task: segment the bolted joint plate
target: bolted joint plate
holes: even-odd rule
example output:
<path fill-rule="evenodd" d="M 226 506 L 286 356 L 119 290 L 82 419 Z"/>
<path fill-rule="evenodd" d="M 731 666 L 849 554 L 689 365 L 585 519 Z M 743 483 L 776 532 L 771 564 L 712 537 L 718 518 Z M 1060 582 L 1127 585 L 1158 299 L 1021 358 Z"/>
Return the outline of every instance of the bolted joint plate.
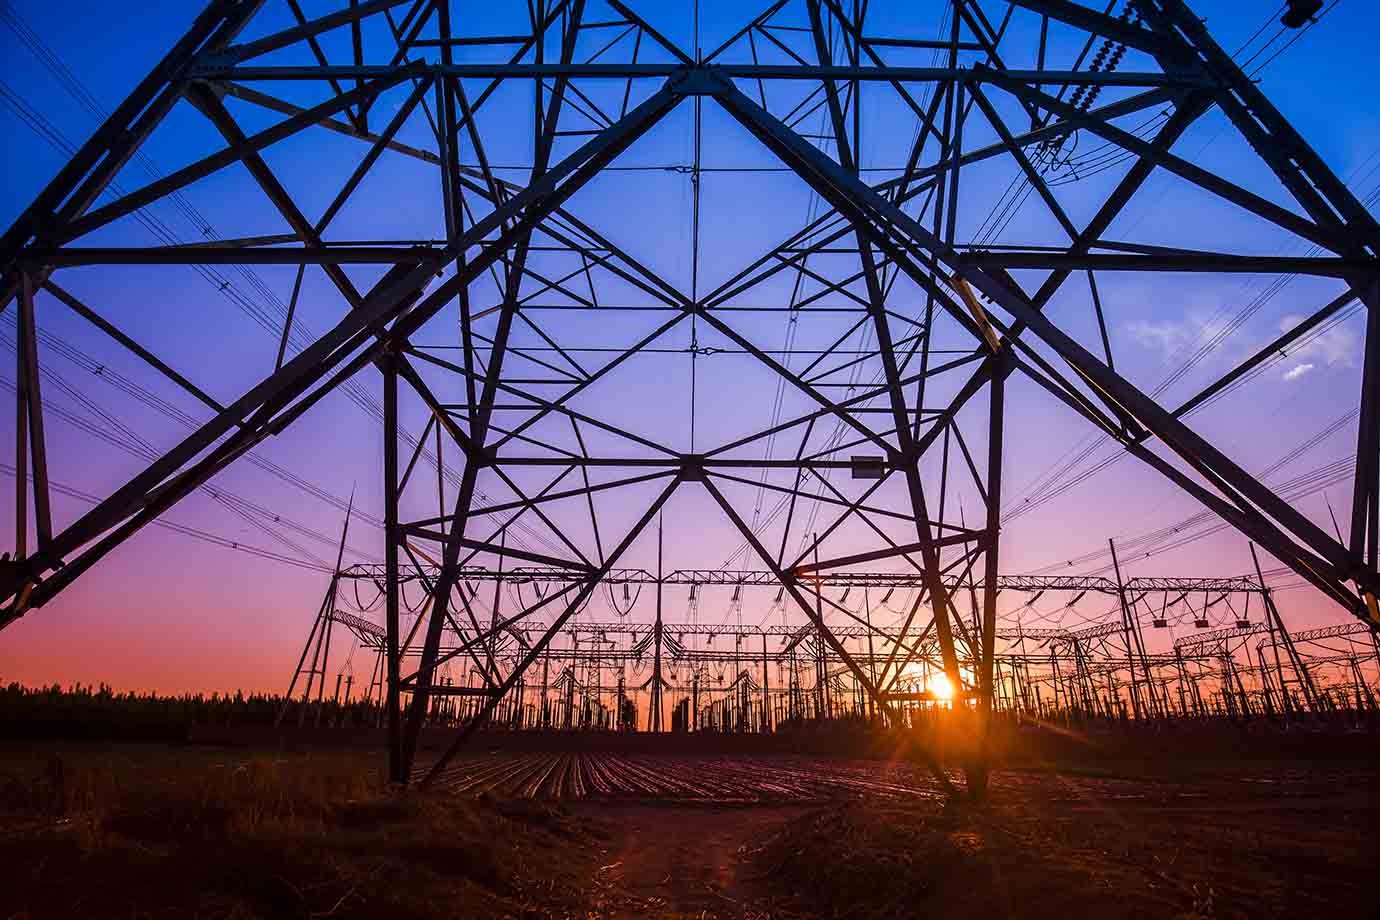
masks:
<path fill-rule="evenodd" d="M 731 80 L 725 77 L 717 66 L 695 66 L 679 69 L 668 78 L 667 88 L 673 94 L 679 96 L 689 96 L 718 95 L 732 88 Z"/>
<path fill-rule="evenodd" d="M 678 476 L 681 481 L 705 481 L 706 477 L 703 454 L 687 454 L 680 457 L 680 466 Z"/>

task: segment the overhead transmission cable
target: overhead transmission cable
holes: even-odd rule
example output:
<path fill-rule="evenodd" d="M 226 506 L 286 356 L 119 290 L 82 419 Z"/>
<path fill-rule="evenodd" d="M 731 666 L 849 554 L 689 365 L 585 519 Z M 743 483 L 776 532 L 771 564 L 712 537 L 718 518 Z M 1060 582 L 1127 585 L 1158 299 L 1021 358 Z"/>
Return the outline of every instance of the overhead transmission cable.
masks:
<path fill-rule="evenodd" d="M 287 321 L 289 311 L 262 277 L 248 265 L 234 268 L 271 308 L 276 318 L 236 288 L 216 267 L 203 265 L 190 266 L 251 319 L 276 338 Z M 109 115 L 64 63 L 4 0 L 0 0 L 0 17 L 78 103 L 100 122 Z M 58 150 L 71 157 L 77 150 L 59 129 L 4 82 L 0 80 L 0 96 L 27 126 Z M 342 387 L 347 397 L 368 415 L 381 424 L 383 419 L 382 405 L 358 380 L 347 380 Z M 219 237 L 213 225 L 179 190 L 167 196 L 202 236 L 213 240 Z M 181 245 L 185 242 L 157 216 L 142 207 L 133 216 L 167 246 Z M 289 331 L 289 344 L 298 351 L 318 338 L 299 318 L 295 318 Z M 550 538 L 523 521 L 512 526 L 521 532 L 512 536 L 520 546 L 527 546 L 524 536 L 557 550 Z M 155 182 L 164 176 L 142 149 L 135 154 L 136 161 Z M 458 485 L 460 476 L 446 466 L 441 472 L 452 485 Z M 442 461 L 425 447 L 420 455 L 434 467 Z M 404 430 L 398 434 L 412 448 L 418 447 L 417 438 Z M 332 495 L 328 502 L 343 510 L 346 502 Z M 126 193 L 114 181 L 109 185 L 118 196 Z M 479 490 L 475 494 L 487 504 L 489 497 Z M 317 487 L 311 491 L 320 499 L 325 493 Z"/>
<path fill-rule="evenodd" d="M 1143 553 L 1145 549 L 1178 537 L 1193 528 L 1211 522 L 1220 522 L 1214 511 L 1202 510 L 1172 524 L 1134 536 L 1117 537 L 1118 546 L 1132 553 Z M 1359 414 L 1359 407 L 1354 407 L 1281 456 L 1273 463 L 1259 471 L 1258 478 L 1265 480 L 1312 449 L 1347 427 Z M 1285 481 L 1280 487 L 1294 489 L 1296 499 L 1326 488 L 1328 483 L 1318 484 L 1335 476 L 1339 468 L 1338 460 Z M 1087 563 L 1110 558 L 1110 550 L 1104 547 L 1079 556 L 1074 556 L 1036 570 L 1035 575 L 1082 566 Z M 1299 492 L 1306 487 L 1312 487 L 1311 491 Z"/>
<path fill-rule="evenodd" d="M 288 555 L 222 536 L 163 518 L 157 518 L 151 522 L 156 526 L 221 547 L 247 553 L 265 559 L 330 575 L 334 569 L 330 566 L 322 566 Z M 98 504 L 102 499 L 89 493 L 50 479 L 49 488 L 56 493 L 91 504 Z M 15 468 L 7 463 L 0 462 L 0 473 L 13 479 L 17 474 Z"/>
<path fill-rule="evenodd" d="M 1124 458 L 1127 454 L 1119 449 L 1070 479 L 1065 478 L 1076 467 L 1102 447 L 1116 444 L 1110 435 L 1100 434 L 1085 439 L 1072 458 L 1043 474 L 1034 486 L 1029 486 L 1009 502 L 1002 519 L 1010 521 L 1030 512 Z M 1205 325 L 1212 333 L 1187 360 L 1172 371 L 1152 391 L 1151 396 L 1159 397 L 1198 365 L 1282 291 L 1297 275 L 1290 274 L 1276 277 L 1229 320 L 1221 321 L 1225 307 Z M 1302 336 L 1287 350 L 1274 355 L 1228 386 L 1186 413 L 1187 417 L 1209 406 L 1257 378 L 1283 361 L 1321 341 L 1364 309 L 1362 304 L 1355 302 Z M 1369 206 L 1380 199 L 1380 184 L 1362 202 Z M 1314 255 L 1321 250 L 1315 246 L 1307 252 Z M 1362 170 L 1373 154 L 1357 168 Z M 1376 170 L 1372 169 L 1363 174 L 1367 177 Z"/>
<path fill-rule="evenodd" d="M 803 254 L 793 285 L 791 297 L 792 310 L 787 315 L 784 365 L 789 368 L 789 359 L 798 331 L 799 310 L 795 309 L 805 277 L 807 254 Z M 812 486 L 814 499 L 810 503 L 801 527 L 801 538 L 796 552 L 804 552 L 817 519 L 825 486 L 824 482 L 831 470 L 812 471 L 817 480 Z M 766 487 L 767 471 L 763 470 L 754 502 L 752 532 L 757 535 L 771 525 L 791 503 L 791 495 L 782 496 L 764 519 L 759 514 Z M 817 453 L 825 454 L 835 449 L 847 433 L 843 420 L 836 420 L 833 430 L 821 443 Z M 785 379 L 777 380 L 777 390 L 773 405 L 771 428 L 778 424 L 785 391 Z M 812 190 L 807 209 L 807 228 L 817 219 L 819 204 L 823 201 Z M 750 549 L 750 543 L 745 538 L 725 560 L 721 567 L 726 569 Z M 863 362 L 856 362 L 850 370 L 848 393 L 853 392 L 861 375 Z M 949 26 L 951 7 L 946 4 L 938 29 L 938 38 L 942 39 Z M 869 325 L 864 330 L 858 351 L 867 352 L 873 331 Z M 773 459 L 777 433 L 773 431 L 766 442 L 766 459 Z M 935 89 L 934 85 L 926 83 L 920 103 L 922 110 L 929 102 Z M 932 64 L 937 65 L 945 49 L 936 47 L 932 53 Z M 821 110 L 819 134 L 823 137 L 826 126 L 825 112 Z M 833 47 L 835 23 L 831 17 L 829 47 Z M 922 127 L 917 125 L 911 145 L 918 143 Z M 881 371 L 875 371 L 873 378 L 874 386 L 881 378 Z M 815 232 L 825 232 L 823 226 Z M 853 99 L 854 106 L 861 103 Z"/>

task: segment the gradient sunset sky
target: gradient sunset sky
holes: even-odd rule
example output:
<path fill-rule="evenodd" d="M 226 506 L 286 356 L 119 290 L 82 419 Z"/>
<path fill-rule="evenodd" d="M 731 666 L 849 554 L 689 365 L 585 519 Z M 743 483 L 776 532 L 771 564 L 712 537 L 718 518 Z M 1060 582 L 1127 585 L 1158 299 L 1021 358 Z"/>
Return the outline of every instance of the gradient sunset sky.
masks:
<path fill-rule="evenodd" d="M 328 580 L 317 563 L 332 560 L 349 495 L 362 516 L 352 524 L 346 562 L 380 557 L 381 428 L 359 405 L 380 398 L 380 376 L 371 370 L 357 376 L 355 397 L 335 394 L 260 451 L 263 464 L 240 463 L 217 478 L 211 490 L 188 498 L 165 517 L 185 530 L 148 526 L 55 600 L 0 633 L 0 681 L 108 683 L 119 688 L 168 691 L 283 690 Z M 90 108 L 113 109 L 185 29 L 200 8 L 193 3 L 153 0 L 125 17 L 67 0 L 6 0 L 0 30 L 1 222 L 8 226 L 65 162 L 61 144 L 81 144 L 99 123 Z M 1314 281 L 1184 275 L 1156 281 L 1103 276 L 1117 369 L 1152 391 L 1254 299 L 1263 305 L 1164 393 L 1175 405 L 1331 297 L 1333 289 Z M 91 434 L 113 416 L 156 448 L 167 448 L 205 409 L 156 385 L 126 357 L 50 298 L 39 302 L 47 401 L 71 415 L 48 423 L 54 478 L 69 490 L 54 501 L 64 522 L 89 506 L 74 493 L 107 494 L 140 468 L 137 444 L 120 448 Z M 157 276 L 130 269 L 74 269 L 57 277 L 223 399 L 270 369 L 275 334 L 252 319 L 253 305 L 289 296 L 294 270 L 258 267 L 252 277 L 221 269 L 231 288 L 183 266 Z M 1327 434 L 1274 470 L 1266 481 L 1281 483 L 1353 455 L 1363 317 L 1360 313 L 1193 419 L 1193 424 L 1250 471 L 1265 471 L 1321 431 Z M 1372 50 L 1380 9 L 1365 0 L 1340 0 L 1315 27 L 1260 74 L 1264 91 L 1373 212 L 1380 180 L 1380 60 Z M 1004 572 L 1101 572 L 1105 561 L 1066 562 L 1194 516 L 1197 505 L 1135 461 L 1122 459 L 1035 510 L 1012 517 L 1003 531 Z M 813 202 L 796 178 L 779 174 L 721 172 L 703 180 L 702 283 L 712 286 L 804 222 Z M 572 208 L 678 283 L 690 271 L 689 177 L 672 170 L 610 176 Z M 1244 221 L 1158 173 L 1114 227 L 1118 236 L 1245 252 L 1303 254 L 1305 247 L 1282 231 Z M 1048 471 L 1091 437 L 1088 426 L 1028 387 L 1013 391 L 1008 402 L 1006 504 L 1014 511 Z M 395 190 L 424 187 L 411 166 L 382 161 L 385 183 L 363 188 L 339 223 L 359 237 L 428 236 L 437 202 Z M 772 379 L 728 356 L 710 356 L 701 367 L 697 436 L 711 443 L 737 432 L 744 405 L 771 401 Z M 210 179 L 186 191 L 186 207 L 163 202 L 149 210 L 182 238 L 195 239 L 194 214 L 207 216 L 222 239 L 263 232 L 239 176 Z M 1251 568 L 1245 540 L 1229 528 L 1179 547 L 1123 559 L 1129 575 L 1242 574 Z M 738 544 L 698 497 L 679 495 L 665 511 L 667 551 L 677 566 L 719 566 Z M 646 384 L 616 409 L 632 422 L 682 444 L 689 411 L 681 395 L 689 362 L 676 355 L 647 370 Z M 1216 111 L 1192 127 L 1174 151 L 1256 190 L 1274 181 Z M 273 149 L 270 161 L 314 215 L 349 174 L 296 139 Z M 1228 52 L 1247 44 L 1278 4 L 1201 0 L 1193 5 Z M 164 173 L 211 152 L 196 114 L 183 106 L 144 148 Z M 692 136 L 687 105 L 626 153 L 627 163 L 689 163 Z M 893 167 L 912 130 L 875 115 L 865 124 L 864 165 Z M 875 29 L 931 35 L 939 24 L 939 3 L 878 7 Z M 1287 621 L 1302 626 L 1339 622 L 1346 616 L 1305 587 L 1278 594 Z M 1090 600 L 1070 612 L 1052 600 L 1021 611 L 1013 598 L 1006 611 L 1030 625 L 1077 625 L 1106 611 Z M 641 2 L 632 6 L 684 48 L 692 46 L 691 4 Z M 741 0 L 702 3 L 701 44 L 712 48 L 748 18 Z M 1298 499 L 1298 507 L 1330 532 L 1329 503 L 1339 521 L 1350 520 L 1350 479 Z M 293 521 L 289 546 L 254 527 L 232 507 L 243 497 Z M 337 314 L 319 273 L 304 289 L 302 318 L 320 332 Z M 764 165 L 766 153 L 733 139 L 706 153 L 706 166 Z M 36 33 L 89 96 L 84 105 L 20 37 L 25 28 Z M 958 235 L 975 232 L 999 193 L 974 170 L 973 199 Z M 1112 171 L 1066 192 L 1081 219 L 1119 173 Z M 474 33 L 500 32 L 523 4 L 477 7 Z M 10 475 L 0 480 L 0 521 L 12 521 L 14 441 L 8 434 L 0 444 Z M 13 362 L 8 360 L 0 396 L 0 431 L 14 432 Z M 1032 197 L 1008 231 L 1015 237 L 1046 220 Z M 701 621 L 723 619 L 729 599 L 708 592 L 700 602 Z M 295 560 L 271 559 L 187 534 L 187 528 Z M 107 241 L 147 246 L 153 235 L 135 223 Z M 490 157 L 519 163 L 531 153 L 499 139 Z M 744 621 L 762 620 L 773 593 L 748 598 Z M 668 592 L 668 620 L 682 618 L 685 593 Z M 654 542 L 638 546 L 630 564 L 651 566 Z M 7 354 L 13 355 L 13 310 L 0 324 Z M 142 400 L 120 385 L 121 374 L 149 388 Z M 706 131 L 727 128 L 723 115 L 707 112 Z M 371 663 L 361 655 L 353 662 L 357 680 L 366 677 Z M 281 21 L 287 4 L 270 0 L 267 14 Z M 272 123 L 243 109 L 246 128 Z M 149 180 L 127 170 L 126 191 Z M 404 422 L 418 432 L 424 420 L 414 411 Z M 634 617 L 651 617 L 645 596 Z M 327 5 L 303 4 L 311 16 Z"/>

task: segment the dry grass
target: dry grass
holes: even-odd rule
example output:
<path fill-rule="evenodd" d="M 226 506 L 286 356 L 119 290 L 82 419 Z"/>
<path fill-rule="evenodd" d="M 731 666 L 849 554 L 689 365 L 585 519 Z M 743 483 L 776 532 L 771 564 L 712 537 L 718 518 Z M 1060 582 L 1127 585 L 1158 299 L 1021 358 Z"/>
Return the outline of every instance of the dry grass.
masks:
<path fill-rule="evenodd" d="M 982 917 L 1280 918 L 1366 916 L 1371 881 L 1377 876 L 1375 765 L 1238 763 L 1190 770 L 1163 764 L 1000 772 L 987 808 L 951 807 L 928 801 L 862 800 L 801 815 L 799 810 L 602 809 L 590 803 L 577 813 L 530 802 L 392 794 L 381 785 L 376 754 L 339 752 L 285 754 L 171 745 L 66 745 L 0 745 L 0 918 L 90 917 L 267 918 L 460 917 Z"/>
<path fill-rule="evenodd" d="M 0 889 L 0 917 L 383 917 L 403 915 L 485 917 L 584 916 L 590 838 L 562 812 L 530 803 L 475 802 L 424 796 L 399 796 L 383 790 L 371 763 L 356 755 L 228 757 L 221 753 L 162 748 L 160 763 L 148 749 L 102 752 L 88 749 L 9 760 L 0 787 L 0 858 L 11 881 Z"/>
<path fill-rule="evenodd" d="M 933 803 L 855 802 L 823 810 L 787 825 L 755 855 L 755 863 L 774 890 L 779 916 L 886 918 L 935 915 L 953 918 L 1028 917 L 1241 918 L 1329 916 L 1333 920 L 1367 915 L 1367 881 L 1377 872 L 1375 833 L 1380 811 L 1370 790 L 1376 778 L 1374 767 L 1319 771 L 1296 767 L 1249 770 L 1216 767 L 1200 775 L 1119 775 L 1111 771 L 1006 773 L 997 777 L 990 805 L 980 808 Z"/>

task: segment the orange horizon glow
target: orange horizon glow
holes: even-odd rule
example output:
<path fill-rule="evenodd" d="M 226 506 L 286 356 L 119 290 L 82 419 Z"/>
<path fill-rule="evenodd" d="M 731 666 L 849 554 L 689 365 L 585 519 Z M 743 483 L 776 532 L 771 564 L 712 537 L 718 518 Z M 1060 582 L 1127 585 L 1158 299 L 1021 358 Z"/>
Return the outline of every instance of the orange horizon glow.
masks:
<path fill-rule="evenodd" d="M 222 502 L 211 489 L 193 491 L 151 525 L 129 537 L 53 599 L 0 631 L 0 686 L 15 682 L 31 687 L 108 685 L 118 691 L 166 693 L 285 693 L 331 583 L 345 494 L 356 517 L 380 521 L 384 513 L 383 430 L 359 392 L 349 399 L 342 391 L 322 400 L 289 427 L 255 448 L 272 467 L 239 461 L 215 475 L 213 488 L 248 497 L 259 507 L 254 521 Z M 1112 461 L 1089 453 L 1087 471 L 1064 477 L 1065 457 L 1097 432 L 1059 399 L 1029 381 L 1008 391 L 1003 425 L 1006 508 L 1001 521 L 1000 570 L 1004 573 L 1112 574 L 1101 556 L 1110 536 L 1118 540 L 1119 575 L 1201 576 L 1254 573 L 1246 538 L 1233 529 L 1194 524 L 1180 536 L 1177 522 L 1195 521 L 1204 505 L 1151 466 L 1134 459 L 1094 476 Z M 738 172 L 737 167 L 783 169 L 771 153 L 735 127 L 727 134 L 712 126 L 704 224 L 717 229 L 701 243 L 686 236 L 692 185 L 698 209 L 700 176 L 647 165 L 682 162 L 684 137 L 699 138 L 684 107 L 628 151 L 638 172 L 607 172 L 571 203 L 572 212 L 601 232 L 606 229 L 651 272 L 681 285 L 712 290 L 760 252 L 771 252 L 781 234 L 796 232 L 798 219 L 815 220 L 818 197 L 810 185 L 789 174 Z M 903 574 L 918 569 L 912 556 L 865 556 L 884 544 L 893 548 L 914 539 L 912 486 L 894 478 L 867 503 L 901 515 L 842 512 L 821 475 L 808 489 L 822 498 L 801 498 L 801 510 L 776 519 L 763 497 L 789 481 L 782 467 L 754 486 L 748 474 L 718 480 L 730 505 L 751 516 L 753 529 L 797 579 L 809 606 L 771 587 L 729 599 L 729 584 L 706 588 L 703 600 L 688 600 L 682 587 L 665 593 L 665 622 L 754 623 L 807 626 L 815 616 L 841 626 L 862 618 L 879 630 L 913 623 L 902 636 L 921 649 L 926 618 L 934 615 L 933 601 L 914 607 L 889 591 L 848 595 L 825 584 L 828 561 L 856 555 Z M 804 412 L 787 427 L 798 433 L 825 403 L 781 384 L 784 377 L 722 336 L 700 343 L 691 330 L 667 327 L 666 341 L 640 352 L 579 406 L 638 435 L 642 448 L 703 455 Z M 90 323 L 41 292 L 38 313 L 44 333 L 97 349 L 90 364 L 74 364 L 91 387 L 107 387 L 117 376 L 90 367 L 128 368 L 129 380 L 151 383 L 156 400 L 142 401 L 120 386 L 79 400 L 75 382 L 65 396 L 48 387 L 49 412 L 70 400 L 71 422 L 60 419 L 46 430 L 49 476 L 72 487 L 52 495 L 53 517 L 60 530 L 90 512 L 89 497 L 110 495 L 145 469 L 144 449 L 132 451 L 96 433 L 117 421 L 161 451 L 187 437 L 180 418 L 201 416 L 207 406 L 151 370 L 116 341 L 92 337 Z M 1279 301 L 1262 312 L 1262 299 L 1230 324 L 1231 341 L 1213 316 L 1231 316 L 1264 279 L 1249 275 L 1169 274 L 1148 287 L 1138 287 L 1133 275 L 1109 271 L 1107 285 L 1122 284 L 1107 297 L 1123 305 L 1102 335 L 1109 363 L 1115 342 L 1117 373 L 1147 392 L 1169 366 L 1207 342 L 1227 341 L 1230 347 L 1199 355 L 1167 379 L 1164 399 L 1186 397 L 1284 329 L 1295 304 Z M 220 400 L 257 383 L 278 348 L 280 335 L 221 306 L 230 282 L 217 293 L 188 267 L 72 267 L 73 292 L 118 321 L 114 324 Z M 1364 370 L 1364 312 L 1360 318 L 1329 325 L 1329 339 L 1311 343 L 1316 355 L 1286 375 L 1253 373 L 1249 398 L 1220 403 L 1194 421 L 1198 435 L 1226 450 L 1243 470 L 1276 469 L 1289 475 L 1333 456 L 1346 456 L 1356 445 L 1354 423 L 1334 425 L 1309 441 L 1311 453 L 1282 454 L 1286 445 L 1340 410 L 1337 394 Z M 1302 136 L 1318 143 L 1337 169 L 1369 187 L 1368 159 L 1376 121 L 1368 107 L 1333 91 L 1327 76 L 1332 60 L 1364 58 L 1365 14 L 1344 5 L 1330 17 L 1331 45 L 1302 43 L 1291 52 L 1290 79 L 1279 81 L 1277 102 Z M 101 105 L 113 108 L 183 32 L 178 15 L 150 17 L 151 22 L 103 22 L 101 40 L 122 49 L 119 55 L 85 54 L 89 36 L 65 27 L 61 8 L 34 4 L 24 14 L 72 66 L 79 80 L 98 88 Z M 1118 225 L 1128 242 L 1208 245 L 1228 228 L 1239 251 L 1271 252 L 1276 243 L 1268 221 L 1257 227 L 1246 212 L 1222 211 L 1162 168 L 1154 178 L 1171 184 L 1141 190 Z M 665 503 L 665 569 L 764 568 L 749 540 L 720 565 L 725 553 L 743 541 L 736 525 L 703 487 L 692 481 Z M 395 227 L 440 227 L 442 217 L 431 174 L 398 166 L 396 172 L 371 171 L 377 186 L 365 183 L 333 227 L 341 240 L 371 239 Z M 608 531 L 620 535 L 661 485 L 645 480 L 614 488 L 614 472 L 598 477 L 601 522 L 596 523 L 594 502 L 567 497 L 549 506 L 555 523 L 533 525 L 548 545 L 597 549 L 602 562 Z M 1003 626 L 1014 625 L 1020 640 L 996 646 L 996 651 L 1055 652 L 1024 632 L 1060 628 L 1073 630 L 1123 617 L 1117 598 L 1099 593 L 1007 591 L 1000 594 L 996 615 Z M 0 189 L 0 226 L 17 219 L 69 160 L 69 154 L 12 118 L 16 109 L 3 115 L 11 118 L 6 187 Z M 281 213 L 258 194 L 241 166 L 188 185 L 184 193 L 222 222 L 231 237 L 281 231 Z M 3 76 L 11 91 L 30 98 L 79 142 L 99 127 L 61 81 L 52 81 L 47 59 L 19 50 Z M 274 152 L 274 168 L 300 202 L 316 203 L 323 188 L 357 168 L 356 154 L 311 141 L 303 134 Z M 974 665 L 944 675 L 931 651 L 890 673 L 891 685 L 911 696 L 918 687 L 930 695 L 919 707 L 940 710 L 968 706 L 981 685 Z M 921 472 L 921 500 L 926 490 L 939 499 L 937 523 L 962 526 L 987 499 L 977 471 L 948 480 L 949 428 L 942 425 L 944 458 L 931 451 Z M 841 287 L 801 295 L 823 298 L 820 312 L 807 315 L 802 339 L 790 332 L 787 349 L 771 361 L 817 381 L 794 357 L 830 343 L 848 322 L 833 304 L 854 302 L 858 292 Z M 1286 574 L 1272 590 L 1284 623 L 1290 630 L 1351 622 L 1350 613 L 1300 578 Z M 174 117 L 139 146 L 140 156 L 173 167 L 222 143 L 204 119 Z M 639 338 L 646 332 L 633 312 L 608 311 L 586 321 L 579 312 L 555 312 L 557 341 L 604 347 Z M 736 310 L 736 334 L 774 349 L 782 330 L 747 292 L 756 287 L 768 304 L 784 290 L 765 274 L 731 297 L 707 300 Z M 878 118 L 877 145 L 856 143 L 871 170 L 894 162 L 896 150 L 909 151 L 912 134 L 902 122 L 914 105 L 868 99 Z M 355 695 L 369 682 L 375 655 L 342 628 L 321 671 L 329 671 L 328 693 L 340 673 L 353 678 Z M 1333 517 L 1349 521 L 1353 492 L 1335 484 L 1330 492 L 1301 490 L 1288 504 L 1326 532 Z M 1217 135 L 1204 138 L 1196 166 L 1258 180 L 1258 157 L 1228 134 L 1210 156 L 1202 153 Z M 1102 347 L 1081 290 L 1070 287 L 1049 310 L 1075 339 L 1096 352 Z M 585 600 L 588 620 L 623 619 L 651 628 L 653 596 L 661 616 L 661 592 L 646 592 L 626 612 L 601 588 Z M 332 329 L 346 308 L 337 302 L 330 285 L 319 278 L 303 287 L 303 319 Z M 661 511 L 615 565 L 651 570 L 661 562 Z M 384 529 L 357 519 L 351 528 L 343 564 L 382 559 Z M 930 340 L 928 325 L 910 317 L 918 287 L 901 275 L 900 287 L 886 295 L 900 305 L 891 322 L 907 322 L 906 341 Z M 288 266 L 263 267 L 263 279 L 236 303 L 286 298 L 293 285 Z M 928 414 L 949 402 L 952 377 L 941 377 L 934 390 L 918 389 L 914 408 L 917 425 L 937 423 L 945 416 Z M 526 140 L 531 125 L 517 106 L 499 112 L 485 129 L 497 140 Z M 1182 606 L 1166 627 L 1144 631 L 1151 653 L 1172 649 L 1172 641 L 1196 627 Z M 431 493 L 422 494 L 431 477 L 418 474 L 401 510 L 404 519 L 430 518 L 438 512 Z M 1085 183 L 1060 192 L 1073 217 L 1102 205 L 1101 185 Z M 1040 215 L 1016 218 L 1017 204 L 1001 226 L 1013 225 L 1014 239 L 1044 240 L 1046 232 L 1060 233 Z M 792 562 L 785 550 L 813 528 L 803 523 L 822 513 L 819 526 L 827 541 L 811 557 Z M 819 373 L 847 373 L 863 387 L 874 363 L 868 338 L 857 359 L 838 367 L 816 361 Z M 384 605 L 367 585 L 345 588 L 349 609 L 370 608 L 363 615 L 382 625 Z M 108 229 L 106 245 L 144 245 L 148 228 L 128 217 Z M 745 440 L 728 455 L 742 460 L 761 450 L 780 461 L 790 454 L 773 432 L 766 441 Z M 981 397 L 960 420 L 975 439 L 955 449 L 984 458 L 987 435 L 978 434 Z M 720 4 L 703 20 L 706 31 L 733 34 L 740 24 L 733 4 Z M 1214 25 L 1222 24 L 1229 47 L 1233 30 L 1255 28 L 1222 0 L 1212 0 Z M 16 454 L 8 454 L 6 490 L 0 490 L 0 521 L 14 521 Z M 487 584 L 479 603 L 512 611 L 524 602 L 517 593 Z M 506 24 L 513 11 L 491 3 L 480 8 L 475 34 L 490 34 L 487 27 Z M 1215 605 L 1212 625 L 1227 625 L 1238 617 L 1262 621 L 1258 597 L 1242 612 Z M 403 400 L 401 426 L 435 424 L 429 409 L 410 397 Z M 430 147 L 425 119 L 412 115 L 397 136 Z M 404 601 L 404 637 L 429 608 L 409 592 Z M 530 466 L 516 485 L 529 495 L 542 488 L 540 466 Z M 278 526 L 277 514 L 298 520 L 304 529 L 273 538 L 263 528 Z M 43 360 L 45 373 L 70 373 L 66 348 Z M 383 379 L 367 370 L 350 383 L 380 396 Z M 615 277 L 609 292 L 633 295 L 633 308 L 644 302 L 625 278 Z M 16 424 L 17 401 L 10 399 L 0 410 L 0 427 Z M 683 41 L 690 18 L 670 18 L 667 34 Z M 595 453 L 617 451 L 617 437 L 604 429 Z M 840 496 L 874 486 L 849 479 L 849 485 L 828 485 Z M 828 432 L 804 429 L 799 456 Z M 545 347 L 535 326 L 514 342 Z M 308 533 L 325 539 L 306 544 L 305 557 L 291 543 Z M 156 408 L 165 397 L 179 401 L 176 418 Z M 961 216 L 985 204 L 984 192 L 956 211 Z M 419 537 L 409 541 L 409 552 L 435 563 L 416 543 L 432 544 Z M 781 691 L 779 662 L 770 670 L 770 693 Z M 937 563 L 945 571 L 959 549 L 944 548 Z M 528 502 L 512 525 L 522 528 L 533 520 Z M 493 501 L 502 502 L 518 494 L 500 482 Z M 952 618 L 963 625 L 965 600 L 957 594 Z M 553 622 L 558 604 L 535 616 L 531 622 Z M 627 658 L 628 680 L 635 678 L 644 660 Z M 438 481 L 441 515 L 448 509 L 447 485 Z M 832 264 L 852 258 L 846 250 L 822 256 Z M 36 546 L 35 520 L 29 517 L 25 539 Z M 437 334 L 459 335 L 459 321 L 443 330 L 438 316 Z M 1163 462 L 1180 465 L 1180 458 L 1160 445 Z M 488 282 L 474 280 L 476 296 L 489 296 Z M 1288 296 L 1304 302 L 1315 295 L 1311 288 Z M 1283 455 L 1298 467 L 1268 467 Z M 1261 564 L 1268 572 L 1278 561 L 1262 552 Z M 567 254 L 540 256 L 563 267 Z M 571 447 L 573 434 L 562 431 L 559 442 Z M 1173 537 L 1145 539 L 1167 527 Z M 1298 362 L 1306 357 L 1301 344 L 1292 351 Z M 759 672 L 767 683 L 766 648 Z M 456 657 L 453 667 L 469 669 L 464 658 Z M 1012 29 L 1034 29 L 1031 18 Z M 861 650 L 862 641 L 850 640 L 849 651 Z M 979 193 L 983 181 L 963 186 Z M 481 491 L 496 474 L 486 471 Z M 873 395 L 857 410 L 871 410 Z M 12 437 L 0 452 L 15 450 Z M 960 419 L 949 417 L 956 435 Z M 1277 437 L 1254 436 L 1273 429 Z M 786 326 L 798 322 L 796 308 Z M 13 542 L 0 548 L 13 554 Z"/>

